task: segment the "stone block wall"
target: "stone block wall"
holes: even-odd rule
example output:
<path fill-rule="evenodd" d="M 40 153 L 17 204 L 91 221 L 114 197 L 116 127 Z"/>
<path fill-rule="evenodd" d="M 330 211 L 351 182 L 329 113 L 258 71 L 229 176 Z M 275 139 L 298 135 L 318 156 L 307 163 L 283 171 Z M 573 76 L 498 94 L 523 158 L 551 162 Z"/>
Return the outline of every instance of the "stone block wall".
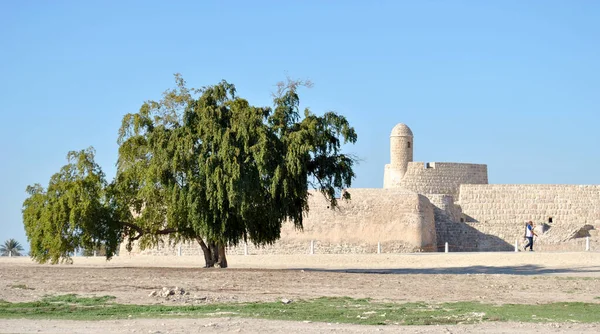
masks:
<path fill-rule="evenodd" d="M 400 183 L 401 188 L 421 194 L 442 194 L 451 195 L 455 198 L 458 198 L 460 186 L 462 184 L 488 184 L 487 165 L 481 164 L 448 163 L 434 162 L 429 163 L 417 162 L 410 162 L 406 171 Z"/>
<path fill-rule="evenodd" d="M 522 242 L 525 230 L 525 221 L 532 220 L 536 225 L 536 232 L 539 236 L 536 240 L 536 248 L 540 250 L 583 250 L 580 239 L 590 234 L 588 230 L 600 228 L 600 186 L 594 185 L 471 185 L 465 184 L 460 187 L 460 194 L 458 203 L 461 209 L 465 223 L 483 234 L 478 243 L 478 247 L 482 250 L 487 250 L 495 245 L 504 243 L 514 246 L 515 241 Z"/>
<path fill-rule="evenodd" d="M 377 253 L 379 244 L 383 253 L 426 251 L 443 251 L 446 241 L 451 251 L 513 251 L 516 240 L 522 247 L 526 221 L 531 220 L 535 222 L 538 235 L 535 248 L 541 251 L 584 251 L 586 244 L 585 236 L 590 236 L 590 250 L 600 250 L 600 240 L 597 233 L 600 228 L 600 186 L 558 185 L 508 185 L 462 184 L 457 199 L 451 194 L 432 194 L 422 195 L 402 189 L 349 189 L 353 199 L 348 202 L 340 201 L 340 207 L 334 210 L 329 209 L 327 202 L 321 194 L 313 193 L 309 200 L 310 209 L 305 218 L 303 231 L 296 230 L 290 222 L 283 225 L 280 240 L 273 245 L 257 247 L 251 244 L 228 248 L 228 254 L 310 254 L 312 248 L 315 254 Z M 158 247 L 141 251 L 135 247 L 132 254 L 157 255 L 202 255 L 201 249 L 195 242 L 172 245 L 166 243 Z"/>
<path fill-rule="evenodd" d="M 427 196 L 434 207 L 435 222 L 437 237 L 437 251 L 445 251 L 445 243 L 448 243 L 449 251 L 453 252 L 456 251 L 464 252 L 475 251 L 502 251 L 511 250 L 515 247 L 494 236 L 484 234 L 475 227 L 468 223 L 464 222 L 463 215 L 459 206 L 454 203 L 454 199 L 451 195 L 431 194 Z"/>
<path fill-rule="evenodd" d="M 435 194 L 426 195 L 434 207 L 434 212 L 437 240 L 436 251 L 444 251 L 446 242 L 449 243 L 450 250 L 455 251 L 458 249 L 454 246 L 458 243 L 455 239 L 460 238 L 460 240 L 465 239 L 462 234 L 454 230 L 455 222 L 458 221 L 461 214 L 459 208 L 454 203 L 454 199 L 451 195 Z"/>
<path fill-rule="evenodd" d="M 323 196 L 319 193 L 311 193 L 309 200 L 310 211 L 306 214 L 303 224 L 303 231 L 297 231 L 291 223 L 285 223 L 282 228 L 280 240 L 271 246 L 257 247 L 253 245 L 230 247 L 228 252 L 232 254 L 242 254 L 246 251 L 250 254 L 309 254 L 311 241 L 313 241 L 314 253 L 376 253 L 378 242 L 383 252 L 408 252 L 432 250 L 436 242 L 436 234 L 433 207 L 426 197 L 409 191 L 394 189 L 349 189 L 352 199 L 348 201 L 339 201 L 339 208 L 332 210 Z M 199 246 L 195 243 L 167 246 L 141 251 L 135 246 L 132 254 L 155 255 L 177 255 L 180 251 L 182 255 L 193 255 L 202 254 Z"/>

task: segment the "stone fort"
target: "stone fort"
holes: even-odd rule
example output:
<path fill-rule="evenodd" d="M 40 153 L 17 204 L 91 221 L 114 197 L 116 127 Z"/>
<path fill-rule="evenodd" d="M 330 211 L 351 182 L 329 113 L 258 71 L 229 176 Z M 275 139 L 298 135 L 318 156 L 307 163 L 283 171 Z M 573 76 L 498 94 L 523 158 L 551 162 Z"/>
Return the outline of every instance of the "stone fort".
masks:
<path fill-rule="evenodd" d="M 271 246 L 255 247 L 251 244 L 228 248 L 228 254 L 269 254 L 434 252 L 444 251 L 447 244 L 450 251 L 513 251 L 516 243 L 522 247 L 526 221 L 532 220 L 536 226 L 535 250 L 548 251 L 584 251 L 589 243 L 592 250 L 600 250 L 596 227 L 600 229 L 600 185 L 550 185 L 488 184 L 487 165 L 481 164 L 413 161 L 414 137 L 410 128 L 401 122 L 392 129 L 390 137 L 390 163 L 385 165 L 383 187 L 378 189 L 349 189 L 352 200 L 339 202 L 339 208 L 330 209 L 327 201 L 319 192 L 312 193 L 309 199 L 309 211 L 304 219 L 302 231 L 297 230 L 290 224 L 283 224 L 280 240 Z M 195 242 L 144 250 L 134 249 L 133 254 L 160 255 L 197 255 L 203 252 Z"/>

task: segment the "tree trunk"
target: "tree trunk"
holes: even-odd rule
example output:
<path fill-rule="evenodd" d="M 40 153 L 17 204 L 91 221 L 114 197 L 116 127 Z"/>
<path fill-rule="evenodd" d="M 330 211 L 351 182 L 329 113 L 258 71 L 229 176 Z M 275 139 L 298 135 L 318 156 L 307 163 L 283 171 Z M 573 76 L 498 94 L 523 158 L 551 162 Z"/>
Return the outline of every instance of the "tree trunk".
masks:
<path fill-rule="evenodd" d="M 212 255 L 211 248 L 207 247 L 207 246 L 202 239 L 203 238 L 198 237 L 197 240 L 201 247 L 204 255 L 205 261 L 205 268 L 209 268 L 214 267 L 215 262 Z"/>
<path fill-rule="evenodd" d="M 209 242 L 208 246 L 209 246 L 211 253 L 211 258 L 213 265 L 218 263 L 218 256 L 219 256 L 218 252 L 218 248 L 216 243 L 214 242 Z"/>
<path fill-rule="evenodd" d="M 218 244 L 214 242 L 209 242 L 208 245 L 204 242 L 202 238 L 195 238 L 200 245 L 202 249 L 204 255 L 205 261 L 205 268 L 211 268 L 217 265 L 221 268 L 227 268 L 227 263 L 225 250 L 225 246 L 222 244 Z"/>
<path fill-rule="evenodd" d="M 218 249 L 218 260 L 217 262 L 221 269 L 222 268 L 227 268 L 227 262 L 226 258 L 225 247 L 223 244 L 219 244 Z"/>

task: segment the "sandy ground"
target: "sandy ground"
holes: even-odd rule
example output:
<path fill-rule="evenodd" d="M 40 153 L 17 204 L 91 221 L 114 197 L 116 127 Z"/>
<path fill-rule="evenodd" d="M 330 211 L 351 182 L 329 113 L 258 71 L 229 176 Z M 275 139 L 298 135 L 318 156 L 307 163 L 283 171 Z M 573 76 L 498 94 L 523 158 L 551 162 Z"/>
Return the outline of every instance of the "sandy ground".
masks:
<path fill-rule="evenodd" d="M 400 302 L 413 301 L 440 302 L 463 301 L 480 301 L 488 303 L 544 303 L 560 301 L 575 301 L 600 303 L 600 253 L 450 253 L 341 255 L 245 256 L 229 256 L 229 269 L 202 269 L 202 257 L 169 257 L 121 256 L 107 262 L 102 258 L 74 258 L 74 265 L 36 265 L 27 258 L 0 258 L 0 298 L 11 302 L 37 300 L 43 296 L 70 293 L 85 295 L 115 295 L 119 303 L 193 305 L 217 302 L 273 301 L 285 298 L 294 300 L 330 296 L 346 296 Z M 498 333 L 519 332 L 540 333 L 567 332 L 600 332 L 599 324 L 544 324 L 492 323 L 452 326 L 371 326 L 275 321 L 229 318 L 225 319 L 139 319 L 112 321 L 96 321 L 0 320 L 0 333 L 126 333 L 267 332 L 291 333 L 310 332 L 362 333 L 379 331 L 421 333 L 429 332 L 450 333 L 481 332 Z M 148 295 L 163 288 L 184 288 L 190 295 L 167 299 Z"/>
<path fill-rule="evenodd" d="M 503 333 L 600 333 L 600 325 L 594 324 L 563 324 L 487 323 L 471 325 L 409 326 L 368 326 L 325 323 L 312 323 L 255 319 L 221 318 L 216 319 L 204 318 L 202 319 L 144 319 L 90 322 L 86 321 L 58 321 L 40 320 L 23 322 L 23 320 L 0 320 L 0 333 L 46 333 L 59 334 L 72 333 L 83 334 L 128 333 L 263 333 L 296 333 L 300 334 L 315 333 L 443 333 L 488 333 L 492 334 Z"/>

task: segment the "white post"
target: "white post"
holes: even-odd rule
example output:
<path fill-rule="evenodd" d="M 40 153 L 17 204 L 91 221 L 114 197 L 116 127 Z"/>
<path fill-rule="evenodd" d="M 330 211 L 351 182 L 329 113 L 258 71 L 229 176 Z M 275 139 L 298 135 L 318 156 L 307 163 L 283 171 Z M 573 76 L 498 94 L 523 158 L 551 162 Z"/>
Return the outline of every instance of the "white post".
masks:
<path fill-rule="evenodd" d="M 448 242 L 445 242 L 445 253 L 448 253 L 449 251 Z"/>
<path fill-rule="evenodd" d="M 97 252 L 98 251 L 94 250 L 93 255 L 95 258 L 97 256 Z"/>
<path fill-rule="evenodd" d="M 515 244 L 514 252 L 518 252 L 519 251 L 518 244 L 518 239 L 516 239 Z"/>
<path fill-rule="evenodd" d="M 9 257 L 12 257 L 12 251 L 9 251 Z"/>
<path fill-rule="evenodd" d="M 248 255 L 248 251 L 247 244 L 246 242 L 244 245 L 244 255 Z"/>
<path fill-rule="evenodd" d="M 590 249 L 590 245 L 589 236 L 587 236 L 586 239 L 586 251 L 589 251 Z"/>
<path fill-rule="evenodd" d="M 310 254 L 313 255 L 314 253 L 314 240 L 311 240 L 310 249 Z"/>
<path fill-rule="evenodd" d="M 180 244 L 178 247 L 178 256 L 181 256 L 182 252 L 181 253 L 182 248 Z"/>
<path fill-rule="evenodd" d="M 378 243 L 377 250 L 377 254 L 381 254 L 381 245 L 379 241 Z"/>

